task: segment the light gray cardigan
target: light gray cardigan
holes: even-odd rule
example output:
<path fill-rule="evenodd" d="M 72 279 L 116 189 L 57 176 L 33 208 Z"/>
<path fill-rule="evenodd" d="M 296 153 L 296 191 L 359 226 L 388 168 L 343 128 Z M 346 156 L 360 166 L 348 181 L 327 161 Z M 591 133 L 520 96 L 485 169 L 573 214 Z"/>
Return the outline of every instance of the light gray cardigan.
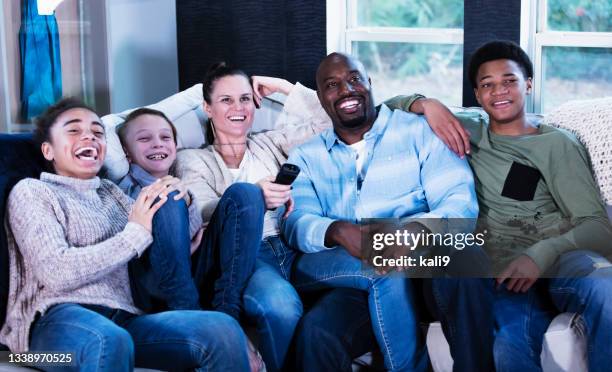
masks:
<path fill-rule="evenodd" d="M 53 305 L 61 303 L 80 303 L 101 305 L 138 314 L 142 313 L 133 305 L 126 262 L 144 251 L 152 242 L 152 235 L 142 226 L 127 220 L 133 202 L 112 182 L 96 178 L 84 180 L 47 173 L 42 173 L 40 179 L 24 179 L 15 186 L 9 195 L 6 224 L 9 256 L 10 282 L 6 321 L 0 333 L 0 341 L 5 344 L 14 352 L 27 352 L 30 328 L 37 314 L 42 314 Z"/>

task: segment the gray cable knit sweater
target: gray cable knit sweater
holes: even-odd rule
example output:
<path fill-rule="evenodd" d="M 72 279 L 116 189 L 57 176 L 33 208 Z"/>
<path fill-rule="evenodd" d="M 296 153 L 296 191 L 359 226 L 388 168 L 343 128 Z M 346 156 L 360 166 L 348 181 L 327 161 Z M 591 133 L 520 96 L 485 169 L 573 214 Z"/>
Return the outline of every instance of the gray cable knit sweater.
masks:
<path fill-rule="evenodd" d="M 14 352 L 27 352 L 30 328 L 37 314 L 43 314 L 50 306 L 61 303 L 74 303 L 95 304 L 123 310 L 136 314 L 142 313 L 132 303 L 127 267 L 127 262 L 144 251 L 152 242 L 152 235 L 143 226 L 127 221 L 132 202 L 113 182 L 96 178 L 84 180 L 44 173 L 37 179 L 25 179 L 19 182 L 9 194 L 6 225 L 8 239 L 10 270 L 10 285 L 6 321 L 0 333 L 0 341 L 8 346 Z"/>

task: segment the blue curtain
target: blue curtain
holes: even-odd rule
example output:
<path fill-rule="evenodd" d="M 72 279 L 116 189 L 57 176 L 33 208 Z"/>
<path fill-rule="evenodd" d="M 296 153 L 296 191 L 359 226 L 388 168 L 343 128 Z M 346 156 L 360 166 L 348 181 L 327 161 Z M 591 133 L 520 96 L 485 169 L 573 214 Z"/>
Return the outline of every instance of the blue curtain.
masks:
<path fill-rule="evenodd" d="M 19 32 L 20 52 L 22 73 L 21 92 L 22 116 L 24 120 L 28 121 L 33 117 L 41 113 L 49 106 L 62 97 L 62 85 L 59 38 L 58 28 L 55 15 L 44 16 L 38 15 L 37 0 L 22 0 L 21 27 Z"/>

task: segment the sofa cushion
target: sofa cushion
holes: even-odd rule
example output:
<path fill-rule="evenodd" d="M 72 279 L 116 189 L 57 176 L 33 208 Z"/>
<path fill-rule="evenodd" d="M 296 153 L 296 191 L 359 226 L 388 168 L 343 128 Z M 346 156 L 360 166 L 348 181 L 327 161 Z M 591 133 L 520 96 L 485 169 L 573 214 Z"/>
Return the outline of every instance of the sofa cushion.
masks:
<path fill-rule="evenodd" d="M 4 226 L 5 208 L 7 199 L 11 189 L 20 180 L 27 177 L 38 178 L 44 166 L 44 159 L 41 152 L 35 145 L 31 134 L 10 135 L 6 134 L 0 134 L 0 217 L 4 224 L 0 230 L 0 326 L 4 323 L 9 286 L 8 278 L 9 278 L 7 238 Z"/>
<path fill-rule="evenodd" d="M 590 158 L 596 182 L 599 186 L 602 198 L 606 204 L 612 205 L 612 101 L 612 97 L 596 99 L 571 101 L 561 105 L 549 114 L 545 115 L 544 123 L 568 130 L 574 134 L 586 148 Z"/>

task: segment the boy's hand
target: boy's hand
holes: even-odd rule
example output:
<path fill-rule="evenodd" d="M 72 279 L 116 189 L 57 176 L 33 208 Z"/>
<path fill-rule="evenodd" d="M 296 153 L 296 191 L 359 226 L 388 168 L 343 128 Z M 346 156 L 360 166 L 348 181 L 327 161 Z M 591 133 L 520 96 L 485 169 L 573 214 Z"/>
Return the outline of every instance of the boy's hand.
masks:
<path fill-rule="evenodd" d="M 168 175 L 159 179 L 160 182 L 167 187 L 168 190 L 167 195 L 173 191 L 178 191 L 178 194 L 173 197 L 174 200 L 179 200 L 183 197 L 188 207 L 191 203 L 191 199 L 188 193 L 186 188 L 180 179 L 169 175 Z"/>
<path fill-rule="evenodd" d="M 133 205 L 128 217 L 128 221 L 137 223 L 144 227 L 147 231 L 152 232 L 152 219 L 157 210 L 167 201 L 168 189 L 166 185 L 158 179 L 156 182 L 142 189 Z M 156 201 L 157 197 L 160 199 Z"/>
<path fill-rule="evenodd" d="M 469 132 L 463 127 L 459 121 L 447 107 L 438 100 L 430 98 L 421 98 L 414 102 L 410 108 L 411 112 L 423 114 L 434 132 L 449 148 L 463 159 L 465 153 L 470 154 Z"/>
<path fill-rule="evenodd" d="M 276 92 L 282 93 L 286 95 L 289 95 L 294 86 L 294 85 L 284 79 L 277 78 L 264 76 L 251 76 L 254 98 L 258 108 L 261 104 L 261 101 L 263 98 Z"/>
<path fill-rule="evenodd" d="M 527 255 L 521 255 L 513 260 L 500 275 L 497 279 L 498 288 L 505 280 L 510 279 L 506 285 L 507 291 L 522 292 L 526 292 L 535 282 L 539 278 L 541 274 L 540 270 L 536 263 Z"/>

